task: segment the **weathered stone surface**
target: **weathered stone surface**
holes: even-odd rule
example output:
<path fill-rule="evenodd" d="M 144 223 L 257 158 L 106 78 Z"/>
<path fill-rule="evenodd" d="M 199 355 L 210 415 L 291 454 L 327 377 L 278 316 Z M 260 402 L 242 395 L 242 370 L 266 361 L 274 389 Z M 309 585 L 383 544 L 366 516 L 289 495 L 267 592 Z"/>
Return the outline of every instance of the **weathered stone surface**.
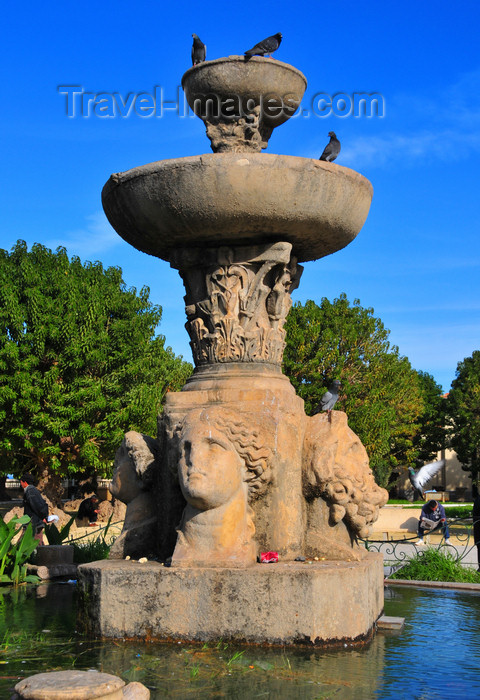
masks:
<path fill-rule="evenodd" d="M 142 684 L 138 682 L 130 682 L 123 690 L 123 700 L 149 700 L 150 696 L 150 691 Z"/>
<path fill-rule="evenodd" d="M 177 250 L 172 253 L 171 265 L 179 268 L 186 290 L 185 302 L 187 318 L 186 327 L 191 339 L 191 347 L 196 367 L 215 363 L 238 362 L 281 364 L 285 345 L 285 332 L 283 328 L 291 303 L 291 292 L 297 288 L 303 268 L 291 256 L 291 244 L 280 242 L 272 245 L 230 248 Z"/>
<path fill-rule="evenodd" d="M 292 385 L 278 370 L 257 372 L 254 367 L 251 372 L 234 371 L 233 367 L 219 366 L 220 371 L 216 378 L 200 372 L 201 379 L 197 382 L 194 378 L 188 391 L 168 394 L 161 422 L 167 432 L 167 440 L 173 441 L 179 426 L 183 425 L 193 411 L 193 417 L 203 410 L 209 411 L 213 405 L 215 413 L 224 412 L 226 416 L 242 416 L 242 421 L 258 432 L 257 439 L 270 454 L 268 461 L 268 478 L 260 494 L 251 493 L 248 503 L 252 510 L 256 551 L 277 549 L 283 556 L 294 558 L 302 553 L 305 524 L 305 503 L 302 491 L 302 477 L 301 454 L 305 417 L 302 400 L 296 396 Z M 172 468 L 178 464 L 177 451 L 172 442 Z M 254 555 L 249 558 L 252 564 L 254 560 Z"/>
<path fill-rule="evenodd" d="M 39 566 L 48 566 L 64 564 L 67 565 L 73 563 L 74 551 L 74 547 L 71 545 L 47 545 L 37 548 L 35 559 L 35 564 Z"/>
<path fill-rule="evenodd" d="M 293 66 L 276 60 L 254 57 L 248 60 L 243 56 L 231 56 L 204 62 L 189 69 L 182 78 L 182 84 L 189 106 L 204 122 L 214 152 L 232 151 L 237 152 L 252 150 L 258 152 L 266 147 L 273 128 L 282 124 L 293 115 L 300 104 L 307 85 L 306 77 Z"/>
<path fill-rule="evenodd" d="M 272 438 L 275 431 L 275 421 L 266 411 L 257 414 L 255 424 L 251 415 L 230 411 L 224 406 L 211 406 L 190 411 L 180 424 L 177 447 L 180 488 L 187 503 L 178 530 L 177 542 L 172 559 L 172 565 L 221 564 L 225 566 L 245 566 L 255 562 L 257 553 L 254 537 L 255 529 L 253 513 L 250 502 L 265 493 L 274 476 L 273 470 L 275 457 Z"/>
<path fill-rule="evenodd" d="M 246 61 L 244 56 L 230 56 L 202 63 L 187 70 L 182 79 L 182 85 L 189 105 L 197 116 L 203 117 L 215 111 L 217 105 L 224 108 L 218 112 L 231 119 L 252 111 L 255 106 L 261 106 L 267 123 L 275 127 L 285 122 L 292 116 L 299 105 L 307 86 L 307 81 L 304 75 L 294 67 L 278 60 L 270 61 L 256 56 Z"/>
<path fill-rule="evenodd" d="M 364 638 L 369 635 L 383 608 L 383 559 L 379 553 L 370 553 L 361 562 L 331 562 L 260 564 L 244 569 L 200 568 L 167 568 L 153 562 L 141 565 L 135 562 L 103 561 L 79 566 L 79 584 L 81 595 L 89 597 L 92 611 L 87 622 L 92 625 L 89 631 L 101 636 L 203 641 L 220 639 L 262 644 L 319 644 Z"/>
<path fill-rule="evenodd" d="M 60 672 L 43 673 L 34 675 L 19 682 L 15 688 L 21 699 L 28 700 L 122 700 L 123 696 L 122 690 L 125 685 L 124 681 L 116 676 L 109 674 L 93 671 L 58 671 Z"/>
<path fill-rule="evenodd" d="M 115 456 L 114 472 L 110 488 L 112 495 L 127 504 L 125 518 L 122 532 L 111 547 L 110 558 L 122 558 L 128 555 L 136 558 L 153 556 L 157 553 L 156 538 L 156 526 L 158 515 L 158 506 L 152 491 L 152 486 L 157 476 L 159 465 L 159 443 L 151 437 L 132 431 L 125 433 L 124 439 Z"/>
<path fill-rule="evenodd" d="M 304 491 L 307 498 L 318 496 L 323 498 L 330 505 L 330 521 L 335 524 L 343 520 L 354 536 L 367 537 L 370 531 L 370 526 L 378 517 L 379 508 L 388 501 L 388 492 L 377 485 L 369 465 L 368 455 L 360 440 L 349 427 L 346 414 L 340 411 L 333 411 L 329 414 L 325 413 L 317 414 L 309 419 L 306 433 L 303 465 L 304 473 Z M 315 510 L 311 507 L 308 527 L 317 530 Z"/>
<path fill-rule="evenodd" d="M 252 153 L 245 154 L 217 153 L 161 161 L 112 175 L 102 191 L 103 206 L 110 223 L 122 238 L 141 251 L 169 260 L 173 250 L 189 246 L 215 247 L 285 241 L 293 244 L 292 254 L 299 262 L 317 259 L 341 249 L 353 240 L 365 222 L 372 198 L 372 186 L 368 180 L 349 168 L 312 159 L 281 155 Z"/>

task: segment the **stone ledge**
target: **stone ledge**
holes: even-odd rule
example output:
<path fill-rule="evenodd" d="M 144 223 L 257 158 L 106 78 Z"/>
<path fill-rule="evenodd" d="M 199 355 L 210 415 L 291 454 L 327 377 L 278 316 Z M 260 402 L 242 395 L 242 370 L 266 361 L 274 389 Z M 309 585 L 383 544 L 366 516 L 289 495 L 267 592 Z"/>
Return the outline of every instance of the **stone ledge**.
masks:
<path fill-rule="evenodd" d="M 80 565 L 78 571 L 80 598 L 80 619 L 89 626 L 87 631 L 98 636 L 117 638 L 142 638 L 162 640 L 211 641 L 219 639 L 257 644 L 315 645 L 336 644 L 345 641 L 362 641 L 369 638 L 383 609 L 383 561 L 381 553 L 371 553 L 361 562 L 333 562 L 258 564 L 248 568 L 234 570 L 218 568 L 190 569 L 165 568 L 160 563 L 110 560 Z"/>

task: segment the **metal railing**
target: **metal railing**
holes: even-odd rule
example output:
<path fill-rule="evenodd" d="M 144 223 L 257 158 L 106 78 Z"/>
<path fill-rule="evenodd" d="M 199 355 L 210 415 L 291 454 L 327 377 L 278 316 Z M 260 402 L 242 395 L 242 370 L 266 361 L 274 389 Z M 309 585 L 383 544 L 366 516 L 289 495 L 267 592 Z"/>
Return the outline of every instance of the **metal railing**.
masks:
<path fill-rule="evenodd" d="M 382 553 L 384 557 L 384 564 L 392 569 L 391 573 L 397 571 L 415 556 L 422 556 L 427 549 L 423 546 L 417 546 L 418 535 L 412 533 L 409 537 L 405 536 L 401 539 L 374 540 L 369 538 L 360 540 L 368 551 L 374 551 Z M 425 538 L 430 548 L 446 550 L 455 562 L 461 563 L 468 559 L 470 554 L 477 546 L 474 537 L 472 519 L 453 518 L 448 520 L 450 535 L 455 537 L 456 544 L 446 543 L 443 534 L 440 541 L 434 543 L 427 540 L 433 533 L 425 533 Z M 477 553 L 475 551 L 475 562 Z"/>

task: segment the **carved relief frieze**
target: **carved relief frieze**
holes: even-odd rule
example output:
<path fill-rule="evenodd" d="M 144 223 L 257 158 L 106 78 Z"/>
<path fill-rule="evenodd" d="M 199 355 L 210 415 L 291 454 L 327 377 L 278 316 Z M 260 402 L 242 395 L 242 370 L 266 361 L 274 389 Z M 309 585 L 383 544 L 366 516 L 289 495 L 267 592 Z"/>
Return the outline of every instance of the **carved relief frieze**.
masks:
<path fill-rule="evenodd" d="M 190 337 L 192 350 L 196 365 L 230 362 L 260 362 L 281 365 L 285 343 L 285 332 L 283 328 L 291 303 L 291 291 L 297 287 L 303 269 L 291 255 L 291 243 L 282 242 L 264 246 L 258 246 L 182 251 L 175 251 L 171 259 L 172 266 L 179 269 L 186 289 L 185 299 L 187 320 L 186 327 Z"/>

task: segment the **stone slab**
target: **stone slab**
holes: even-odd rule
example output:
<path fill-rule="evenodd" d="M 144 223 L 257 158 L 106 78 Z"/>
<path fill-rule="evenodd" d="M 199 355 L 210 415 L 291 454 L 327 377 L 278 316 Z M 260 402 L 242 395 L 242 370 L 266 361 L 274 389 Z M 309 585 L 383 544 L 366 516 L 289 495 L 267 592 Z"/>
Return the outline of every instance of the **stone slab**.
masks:
<path fill-rule="evenodd" d="M 382 615 L 377 622 L 377 628 L 381 630 L 381 629 L 394 630 L 400 630 L 404 628 L 405 622 L 405 618 L 399 617 L 395 617 Z"/>
<path fill-rule="evenodd" d="M 381 554 L 371 552 L 360 562 L 281 562 L 277 564 L 257 564 L 246 569 L 198 568 L 167 568 L 156 562 L 146 562 L 109 560 L 80 565 L 78 571 L 78 581 L 80 593 L 80 621 L 91 634 L 112 638 L 143 638 L 163 640 L 205 641 L 224 640 L 260 644 L 299 645 L 321 645 L 346 641 L 361 641 L 369 637 L 383 609 L 383 563 Z"/>

